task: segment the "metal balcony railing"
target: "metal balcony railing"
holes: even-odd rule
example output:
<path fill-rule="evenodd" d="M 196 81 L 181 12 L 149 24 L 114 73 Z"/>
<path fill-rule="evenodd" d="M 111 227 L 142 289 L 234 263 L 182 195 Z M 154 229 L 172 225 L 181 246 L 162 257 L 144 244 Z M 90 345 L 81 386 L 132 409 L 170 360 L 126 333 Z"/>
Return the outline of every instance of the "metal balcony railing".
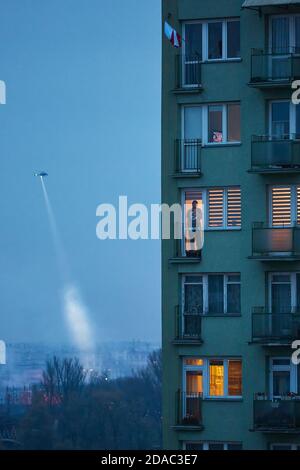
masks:
<path fill-rule="evenodd" d="M 176 340 L 187 341 L 201 341 L 202 312 L 198 309 L 193 309 L 195 310 L 190 312 L 182 311 L 181 306 L 176 306 L 175 309 L 176 334 L 175 337 Z"/>
<path fill-rule="evenodd" d="M 274 84 L 282 82 L 290 82 L 300 77 L 300 48 L 288 48 L 288 51 L 273 51 L 267 52 L 260 49 L 253 49 L 251 57 L 251 84 L 256 84 L 265 83 Z"/>
<path fill-rule="evenodd" d="M 280 431 L 285 432 L 292 431 L 290 432 L 300 431 L 300 398 L 284 397 L 280 399 L 274 399 L 272 400 L 263 396 L 258 396 L 261 394 L 255 394 L 253 410 L 254 414 L 254 430 L 258 431 L 273 432 Z"/>
<path fill-rule="evenodd" d="M 175 174 L 182 174 L 183 176 L 187 176 L 201 173 L 201 152 L 202 144 L 201 139 L 186 139 L 182 140 L 178 139 L 175 142 L 175 146 L 174 150 L 175 160 L 174 164 L 175 168 Z"/>
<path fill-rule="evenodd" d="M 198 55 L 176 55 L 175 82 L 175 88 L 179 90 L 184 88 L 197 89 L 202 89 L 201 78 L 201 57 Z"/>
<path fill-rule="evenodd" d="M 300 135 L 296 134 L 281 136 L 273 136 L 269 135 L 261 136 L 252 136 L 251 157 L 251 171 L 264 172 L 268 171 L 281 173 L 287 171 L 296 170 L 300 171 Z"/>
<path fill-rule="evenodd" d="M 289 309 L 289 311 L 285 313 L 269 313 L 262 307 L 254 307 L 252 315 L 252 341 L 261 343 L 269 344 L 276 343 L 280 344 L 285 343 L 289 343 L 300 337 L 300 309 Z"/>
<path fill-rule="evenodd" d="M 176 394 L 176 426 L 191 426 L 202 427 L 202 393 L 184 392 L 179 390 Z"/>
<path fill-rule="evenodd" d="M 280 226 L 270 227 L 262 223 L 254 223 L 252 231 L 252 257 L 259 259 L 284 259 L 288 258 L 291 259 L 300 257 L 300 226 Z"/>

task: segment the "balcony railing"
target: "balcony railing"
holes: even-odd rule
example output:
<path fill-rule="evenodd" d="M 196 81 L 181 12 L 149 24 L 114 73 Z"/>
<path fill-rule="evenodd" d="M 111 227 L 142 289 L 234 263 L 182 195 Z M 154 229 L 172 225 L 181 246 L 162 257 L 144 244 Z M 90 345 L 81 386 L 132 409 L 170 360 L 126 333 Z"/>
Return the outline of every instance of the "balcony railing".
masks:
<path fill-rule="evenodd" d="M 264 397 L 265 396 L 260 397 L 257 393 L 254 402 L 254 431 L 271 432 L 294 432 L 298 430 L 300 433 L 300 401 L 298 398 L 284 397 L 272 400 Z"/>
<path fill-rule="evenodd" d="M 265 173 L 275 173 L 296 172 L 300 171 L 300 135 L 295 134 L 293 135 L 279 137 L 267 135 L 268 136 L 252 136 L 251 162 L 251 171 Z"/>
<path fill-rule="evenodd" d="M 177 139 L 175 142 L 175 147 L 174 151 L 175 157 L 175 174 L 185 176 L 193 176 L 201 174 L 201 152 L 202 144 L 201 139 L 187 139 L 181 140 Z"/>
<path fill-rule="evenodd" d="M 198 262 L 201 260 L 202 254 L 203 232 L 201 232 L 201 227 L 197 226 L 188 230 L 182 223 L 181 228 L 182 239 L 174 239 L 174 257 L 170 260 L 173 262 Z M 193 238 L 193 233 L 196 235 Z"/>
<path fill-rule="evenodd" d="M 269 227 L 263 223 L 254 223 L 252 231 L 252 258 L 268 261 L 269 260 L 287 260 L 300 259 L 300 227 L 298 226 Z"/>
<path fill-rule="evenodd" d="M 178 391 L 176 395 L 176 426 L 198 427 L 202 427 L 202 393 L 182 392 Z"/>
<path fill-rule="evenodd" d="M 176 55 L 176 63 L 175 78 L 176 82 L 175 85 L 175 89 L 180 90 L 184 89 L 187 91 L 199 91 L 202 89 L 201 78 L 201 57 L 198 55 L 189 56 L 187 55 Z"/>
<path fill-rule="evenodd" d="M 175 341 L 197 342 L 201 342 L 201 334 L 202 314 L 197 310 L 190 312 L 183 312 L 181 306 L 176 306 L 175 310 L 176 332 Z"/>
<path fill-rule="evenodd" d="M 252 49 L 251 64 L 251 79 L 250 84 L 258 86 L 276 85 L 285 84 L 289 84 L 294 80 L 300 77 L 300 49 L 290 48 L 288 52 L 267 52 L 257 49 Z"/>
<path fill-rule="evenodd" d="M 286 313 L 267 313 L 263 307 L 254 307 L 252 315 L 252 341 L 264 344 L 289 344 L 294 340 L 300 337 L 300 309 L 290 309 L 290 311 Z"/>

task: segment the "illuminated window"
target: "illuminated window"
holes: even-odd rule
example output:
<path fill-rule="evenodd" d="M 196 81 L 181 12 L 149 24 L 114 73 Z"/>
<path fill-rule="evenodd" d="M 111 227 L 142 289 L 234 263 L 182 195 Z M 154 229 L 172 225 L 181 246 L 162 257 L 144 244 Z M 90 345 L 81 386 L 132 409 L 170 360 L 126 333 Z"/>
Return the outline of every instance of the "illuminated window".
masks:
<path fill-rule="evenodd" d="M 195 366 L 202 366 L 204 362 L 203 359 L 187 358 L 189 359 L 185 359 L 184 361 L 186 365 Z"/>
<path fill-rule="evenodd" d="M 290 186 L 272 186 L 270 189 L 271 209 L 270 218 L 270 222 L 273 227 L 279 227 L 292 226 L 296 224 L 300 224 L 300 186 L 288 185 Z"/>
<path fill-rule="evenodd" d="M 240 187 L 233 187 L 231 188 L 224 188 L 208 189 L 208 228 L 213 229 L 236 228 L 241 228 L 241 191 Z"/>
<path fill-rule="evenodd" d="M 223 361 L 212 360 L 214 361 L 210 361 L 209 368 L 210 384 L 209 391 L 209 395 L 211 396 L 215 396 L 217 397 L 224 396 L 224 366 Z"/>
<path fill-rule="evenodd" d="M 202 372 L 194 371 L 188 371 L 186 375 L 186 391 L 187 395 L 203 393 L 203 377 Z"/>
<path fill-rule="evenodd" d="M 229 360 L 228 363 L 228 395 L 231 396 L 242 396 L 242 364 L 240 360 L 234 361 L 236 360 Z"/>

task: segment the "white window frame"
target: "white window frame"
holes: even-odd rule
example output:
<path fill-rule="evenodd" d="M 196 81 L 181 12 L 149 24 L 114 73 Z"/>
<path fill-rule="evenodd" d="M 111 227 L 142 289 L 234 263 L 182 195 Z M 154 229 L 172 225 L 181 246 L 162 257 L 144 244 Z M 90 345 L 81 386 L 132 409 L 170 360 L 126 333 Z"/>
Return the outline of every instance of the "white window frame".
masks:
<path fill-rule="evenodd" d="M 270 446 L 270 450 L 274 450 L 274 448 L 274 446 L 281 447 L 285 447 L 289 446 L 291 448 L 287 451 L 292 451 L 299 450 L 300 448 L 300 444 L 284 443 L 272 443 Z M 283 451 L 288 449 L 282 449 Z M 275 449 L 276 450 L 282 450 L 279 449 Z"/>
<path fill-rule="evenodd" d="M 203 288 L 203 309 L 202 316 L 210 315 L 209 310 L 209 305 L 208 282 L 209 276 L 218 275 L 223 275 L 223 299 L 224 311 L 221 315 L 229 315 L 227 316 L 236 315 L 240 315 L 241 311 L 238 314 L 229 312 L 227 310 L 227 290 L 228 284 L 239 284 L 241 289 L 241 273 L 224 273 L 204 273 L 182 274 L 182 293 L 181 300 L 182 312 L 186 311 L 185 310 L 185 285 L 195 285 L 202 284 Z M 198 282 L 192 283 L 190 282 L 186 283 L 186 277 L 202 277 L 202 283 Z M 232 282 L 228 280 L 230 276 L 240 276 L 240 282 Z"/>
<path fill-rule="evenodd" d="M 228 106 L 233 104 L 239 105 L 241 110 L 241 101 L 233 101 L 235 102 L 217 103 L 198 104 L 188 105 L 183 105 L 181 109 L 181 130 L 182 140 L 185 140 L 185 108 L 197 107 L 202 109 L 202 135 L 200 138 L 203 146 L 241 145 L 241 139 L 238 141 L 228 141 Z M 223 138 L 222 142 L 209 142 L 209 108 L 213 106 L 218 106 L 222 107 L 222 130 Z"/>
<path fill-rule="evenodd" d="M 235 17 L 231 18 L 224 18 L 208 20 L 203 20 L 185 21 L 182 25 L 182 34 L 185 39 L 185 31 L 186 25 L 191 24 L 202 24 L 202 62 L 213 62 L 236 61 L 240 61 L 242 57 L 228 57 L 228 45 L 227 40 L 228 36 L 228 32 L 227 23 L 236 21 L 240 23 L 240 17 Z M 222 44 L 223 46 L 222 57 L 217 59 L 208 59 L 208 23 L 222 23 Z M 186 53 L 185 45 L 185 41 L 183 41 L 183 57 Z"/>
<path fill-rule="evenodd" d="M 182 382 L 183 386 L 183 390 L 186 394 L 186 378 L 187 372 L 202 372 L 203 382 L 203 399 L 225 400 L 233 400 L 231 401 L 240 400 L 243 396 L 233 396 L 228 394 L 228 365 L 229 361 L 241 361 L 243 366 L 243 362 L 241 357 L 230 357 L 226 358 L 214 357 L 205 358 L 201 357 L 196 357 L 183 357 L 183 368 L 182 366 L 183 373 Z M 214 396 L 209 394 L 210 386 L 209 366 L 211 361 L 223 361 L 224 371 L 224 395 L 220 396 Z M 193 366 L 185 364 L 185 359 L 200 359 L 203 361 L 203 365 Z M 243 379 L 243 373 L 242 375 L 242 381 Z"/>
<path fill-rule="evenodd" d="M 268 299 L 269 309 L 271 313 L 272 303 L 272 285 L 275 284 L 280 284 L 284 283 L 282 282 L 273 281 L 273 277 L 278 275 L 283 276 L 281 275 L 289 276 L 290 280 L 289 284 L 291 285 L 291 307 L 292 311 L 296 309 L 297 307 L 297 274 L 300 274 L 300 273 L 296 271 L 297 272 L 270 272 L 268 278 Z"/>
<path fill-rule="evenodd" d="M 272 399 L 276 398 L 280 398 L 280 396 L 274 396 L 273 389 L 273 372 L 280 371 L 288 371 L 290 374 L 290 392 L 293 393 L 297 393 L 297 366 L 293 364 L 290 357 L 284 357 L 281 356 L 277 357 L 271 357 L 269 360 L 269 382 L 270 398 Z M 274 365 L 274 360 L 290 360 L 289 365 Z"/>
<path fill-rule="evenodd" d="M 270 15 L 269 20 L 269 51 L 273 52 L 272 51 L 272 20 L 275 18 L 289 18 L 289 52 L 292 53 L 295 49 L 296 45 L 295 24 L 295 18 L 298 17 L 300 18 L 299 14 L 280 14 L 276 15 Z"/>
<path fill-rule="evenodd" d="M 291 184 L 282 185 L 284 184 L 281 184 L 277 185 L 269 185 L 268 194 L 268 224 L 271 229 L 272 227 L 273 218 L 272 216 L 273 210 L 272 189 L 275 188 L 283 188 L 287 187 L 291 188 L 291 224 L 287 225 L 284 225 L 284 227 L 292 227 L 297 226 L 297 190 L 300 186 L 300 184 L 295 184 L 289 185 Z"/>
<path fill-rule="evenodd" d="M 210 441 L 203 442 L 199 441 L 184 441 L 183 444 L 183 449 L 181 450 L 186 450 L 187 444 L 199 444 L 203 446 L 203 451 L 211 450 L 209 448 L 210 445 L 223 445 L 223 451 L 227 451 L 228 450 L 228 446 L 233 445 L 241 445 L 242 447 L 242 443 L 240 442 L 234 442 Z"/>
<path fill-rule="evenodd" d="M 293 137 L 293 136 L 297 134 L 296 130 L 296 105 L 291 102 L 290 100 L 283 99 L 279 100 L 270 100 L 269 103 L 268 119 L 269 127 L 269 136 L 273 137 L 272 132 L 272 104 L 281 103 L 289 103 L 290 107 L 289 118 L 289 137 L 292 141 Z"/>

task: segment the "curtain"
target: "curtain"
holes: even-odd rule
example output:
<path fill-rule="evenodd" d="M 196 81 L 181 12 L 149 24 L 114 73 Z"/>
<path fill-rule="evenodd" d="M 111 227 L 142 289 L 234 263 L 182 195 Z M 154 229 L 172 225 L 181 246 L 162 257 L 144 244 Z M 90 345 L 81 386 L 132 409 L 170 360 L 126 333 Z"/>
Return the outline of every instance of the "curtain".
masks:
<path fill-rule="evenodd" d="M 289 52 L 290 41 L 289 36 L 289 17 L 285 17 L 281 18 L 272 18 L 272 54 L 283 54 Z"/>
<path fill-rule="evenodd" d="M 196 284 L 192 285 L 186 284 L 185 287 L 185 314 L 202 314 L 203 312 L 203 285 L 201 284 Z"/>
<path fill-rule="evenodd" d="M 238 284 L 227 284 L 227 313 L 234 314 L 242 313 L 241 312 L 241 297 L 240 292 L 241 294 L 241 289 L 240 284 L 236 283 Z"/>
<path fill-rule="evenodd" d="M 272 284 L 272 313 L 278 314 L 283 313 L 291 313 L 291 285 L 289 284 Z"/>

